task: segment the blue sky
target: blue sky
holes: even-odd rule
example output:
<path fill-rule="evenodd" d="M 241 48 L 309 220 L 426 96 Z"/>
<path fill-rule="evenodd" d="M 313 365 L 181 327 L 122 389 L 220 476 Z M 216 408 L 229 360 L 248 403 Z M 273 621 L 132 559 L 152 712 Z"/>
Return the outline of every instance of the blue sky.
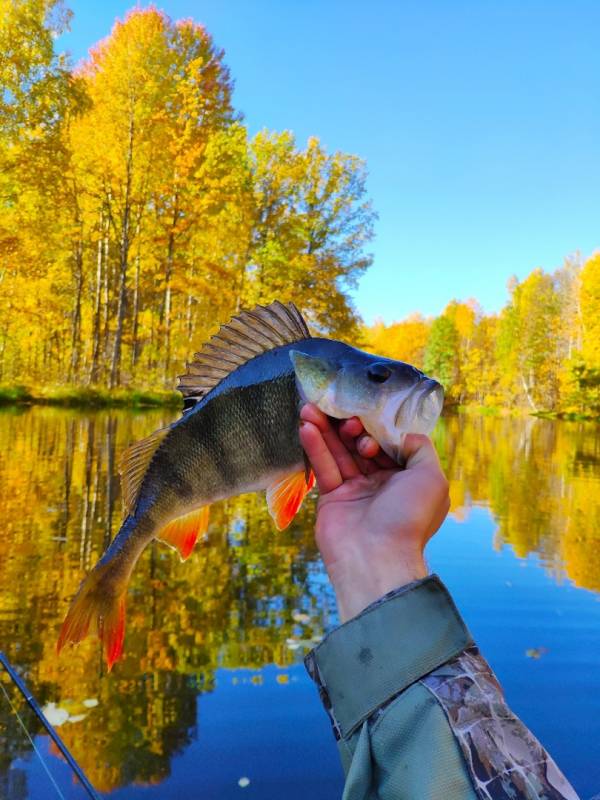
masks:
<path fill-rule="evenodd" d="M 450 299 L 477 297 L 488 312 L 498 310 L 506 301 L 509 275 L 523 277 L 536 265 L 551 271 L 576 250 L 587 256 L 600 247 L 600 3 L 574 0 L 469 0 L 422 0 L 414 3 L 398 0 L 230 0 L 168 0 L 156 4 L 173 18 L 190 17 L 204 23 L 226 55 L 236 86 L 234 98 L 252 133 L 262 128 L 294 130 L 300 143 L 317 134 L 328 148 L 358 154 L 368 162 L 368 190 L 379 216 L 373 245 L 374 263 L 355 293 L 356 306 L 368 322 L 379 316 L 389 322 L 418 310 L 427 315 L 439 313 Z M 75 13 L 71 30 L 57 44 L 78 59 L 134 4 L 118 0 L 66 0 Z"/>

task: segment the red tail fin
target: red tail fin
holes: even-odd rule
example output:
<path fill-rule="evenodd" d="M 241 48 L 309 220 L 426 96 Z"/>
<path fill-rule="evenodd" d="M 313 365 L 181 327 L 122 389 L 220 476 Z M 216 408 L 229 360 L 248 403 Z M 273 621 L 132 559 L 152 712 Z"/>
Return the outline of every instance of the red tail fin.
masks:
<path fill-rule="evenodd" d="M 103 643 L 108 671 L 122 654 L 125 629 L 125 604 L 126 586 L 116 590 L 110 573 L 111 563 L 97 566 L 84 581 L 72 602 L 62 626 L 57 645 L 58 654 L 67 642 L 77 643 L 85 639 L 89 632 L 97 634 Z"/>

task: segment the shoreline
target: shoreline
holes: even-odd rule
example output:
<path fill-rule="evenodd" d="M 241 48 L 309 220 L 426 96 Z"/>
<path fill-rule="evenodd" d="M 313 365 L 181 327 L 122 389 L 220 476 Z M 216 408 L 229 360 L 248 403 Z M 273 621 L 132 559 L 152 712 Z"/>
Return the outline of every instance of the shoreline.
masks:
<path fill-rule="evenodd" d="M 129 408 L 133 409 L 148 408 L 169 408 L 180 409 L 184 406 L 181 395 L 176 390 L 147 390 L 119 389 L 111 390 L 100 387 L 46 387 L 37 393 L 23 386 L 0 386 L 0 408 L 35 406 L 49 406 L 67 408 L 90 409 Z M 446 404 L 442 413 L 449 415 L 517 416 L 566 421 L 600 421 L 600 414 L 559 411 L 539 411 L 535 412 L 523 407 L 510 408 L 494 406 L 452 404 Z"/>
<path fill-rule="evenodd" d="M 47 387 L 38 392 L 29 389 L 23 386 L 0 386 L 0 408 L 31 406 L 35 405 L 87 409 L 118 408 L 181 408 L 183 404 L 182 398 L 179 392 L 166 390 L 143 390 L 121 389 L 111 390 L 99 387 Z"/>
<path fill-rule="evenodd" d="M 477 404 L 447 404 L 442 413 L 457 414 L 504 417 L 532 417 L 540 419 L 558 420 L 565 421 L 593 421 L 600 422 L 600 414 L 596 413 L 586 413 L 563 411 L 544 411 L 546 410 L 533 411 L 525 407 L 515 407 L 511 408 L 495 406 L 485 406 Z"/>

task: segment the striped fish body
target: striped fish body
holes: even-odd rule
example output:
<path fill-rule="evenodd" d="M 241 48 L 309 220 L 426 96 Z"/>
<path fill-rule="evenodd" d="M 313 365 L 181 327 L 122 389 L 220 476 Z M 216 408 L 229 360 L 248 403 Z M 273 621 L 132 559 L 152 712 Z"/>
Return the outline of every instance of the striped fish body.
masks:
<path fill-rule="evenodd" d="M 311 337 L 295 307 L 274 304 L 234 319 L 208 343 L 180 380 L 182 393 L 193 405 L 175 423 L 132 446 L 122 458 L 121 471 L 126 518 L 119 532 L 77 594 L 64 622 L 58 646 L 82 640 L 91 629 L 103 639 L 109 669 L 123 652 L 126 587 L 138 557 L 152 539 L 157 538 L 176 548 L 185 560 L 208 523 L 208 507 L 215 501 L 251 491 L 267 489 L 267 504 L 278 529 L 288 526 L 314 482 L 299 441 L 299 410 L 305 399 L 317 402 L 325 412 L 340 417 L 365 414 L 365 420 L 386 415 L 385 397 L 392 396 L 396 426 L 400 393 L 408 396 L 424 376 L 409 365 L 382 359 L 333 340 Z M 278 342 L 272 326 L 281 320 Z M 390 384 L 391 391 L 382 390 L 382 383 Z M 372 422 L 375 435 L 378 423 Z"/>
<path fill-rule="evenodd" d="M 298 434 L 300 399 L 289 354 L 290 345 L 260 356 L 237 370 L 230 380 L 211 392 L 174 424 L 153 458 L 140 492 L 139 509 L 151 513 L 158 524 L 169 517 L 177 517 L 195 507 L 246 492 L 265 489 L 277 478 L 303 469 L 303 455 Z"/>

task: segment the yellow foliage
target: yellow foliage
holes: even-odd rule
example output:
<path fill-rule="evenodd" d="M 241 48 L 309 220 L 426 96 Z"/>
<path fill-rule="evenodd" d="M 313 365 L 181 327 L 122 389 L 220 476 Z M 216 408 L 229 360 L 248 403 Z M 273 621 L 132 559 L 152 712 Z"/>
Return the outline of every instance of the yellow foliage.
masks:
<path fill-rule="evenodd" d="M 600 417 L 600 255 L 594 255 L 583 267 L 577 258 L 567 259 L 563 267 L 550 274 L 536 268 L 521 283 L 515 279 L 510 282 L 510 300 L 499 315 L 485 315 L 474 299 L 466 302 L 451 301 L 436 320 L 425 320 L 419 314 L 386 326 L 381 320 L 363 330 L 363 339 L 374 352 L 408 362 L 422 369 L 427 364 L 446 385 L 447 402 L 499 408 L 520 407 L 535 411 L 547 411 Z"/>
<path fill-rule="evenodd" d="M 363 329 L 363 335 L 367 348 L 373 352 L 384 356 L 398 359 L 404 361 L 420 368 L 423 366 L 424 352 L 427 340 L 429 324 L 420 314 L 413 314 L 405 320 L 387 326 L 381 321 L 375 323 L 372 327 Z"/>
<path fill-rule="evenodd" d="M 581 313 L 583 333 L 582 354 L 584 361 L 589 368 L 600 370 L 600 254 L 597 254 L 588 260 L 581 272 L 581 284 L 580 295 Z"/>
<path fill-rule="evenodd" d="M 365 196 L 365 165 L 353 155 L 327 153 L 315 136 L 301 149 L 291 133 L 260 132 L 251 142 L 232 104 L 230 72 L 207 30 L 189 19 L 175 23 L 154 7 L 133 9 L 73 72 L 54 55 L 48 10 L 58 5 L 51 0 L 9 3 L 12 38 L 2 29 L 11 59 L 24 69 L 2 68 L 0 78 L 10 81 L 11 112 L 18 122 L 0 121 L 0 376 L 1 382 L 143 386 L 169 384 L 208 334 L 242 305 L 294 299 L 318 330 L 352 338 L 358 322 L 347 293 L 371 260 L 362 250 L 372 235 L 373 213 Z M 49 102 L 46 117 L 37 114 L 43 99 Z M 44 73 L 49 78 L 36 84 L 31 77 Z M 33 127 L 36 131 L 36 148 L 30 146 Z"/>

